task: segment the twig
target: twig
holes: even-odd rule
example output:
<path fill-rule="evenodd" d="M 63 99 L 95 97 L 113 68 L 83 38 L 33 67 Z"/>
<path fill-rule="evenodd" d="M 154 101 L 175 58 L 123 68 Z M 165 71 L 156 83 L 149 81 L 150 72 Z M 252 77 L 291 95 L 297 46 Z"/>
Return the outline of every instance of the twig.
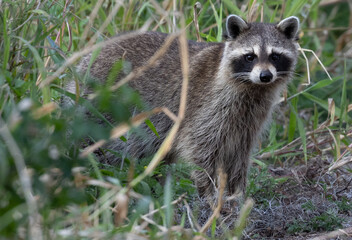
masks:
<path fill-rule="evenodd" d="M 346 190 L 347 190 L 352 181 L 352 178 L 351 178 L 344 188 L 336 192 L 336 196 L 337 195 Z"/>
<path fill-rule="evenodd" d="M 197 221 L 194 221 L 195 219 L 193 215 L 189 205 L 187 201 L 185 199 L 183 200 L 186 207 L 187 211 L 188 220 L 190 224 L 192 229 L 194 230 L 192 231 L 198 232 L 201 228 L 198 223 Z"/>
<path fill-rule="evenodd" d="M 163 206 L 148 213 L 142 216 L 143 217 L 148 217 L 153 215 L 161 210 L 166 208 L 168 207 L 167 205 L 163 205 Z M 174 205 L 180 202 L 185 198 L 186 194 L 185 192 L 184 194 L 183 194 L 177 199 L 171 202 L 171 205 Z"/>
<path fill-rule="evenodd" d="M 342 229 L 338 229 L 338 230 L 323 234 L 313 238 L 309 238 L 308 240 L 326 240 L 334 238 L 341 236 L 345 236 L 350 237 L 352 236 L 352 227 L 350 227 L 348 228 Z"/>

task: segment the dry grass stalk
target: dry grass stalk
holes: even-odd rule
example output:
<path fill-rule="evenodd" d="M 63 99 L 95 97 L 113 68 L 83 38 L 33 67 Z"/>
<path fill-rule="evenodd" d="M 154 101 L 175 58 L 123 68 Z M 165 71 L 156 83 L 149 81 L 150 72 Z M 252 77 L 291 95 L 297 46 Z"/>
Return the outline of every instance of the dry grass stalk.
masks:
<path fill-rule="evenodd" d="M 193 21 L 195 25 L 196 30 L 197 42 L 201 42 L 202 41 L 200 35 L 199 24 L 198 19 L 198 15 L 201 10 L 202 5 L 200 4 L 202 3 L 196 2 L 193 7 L 193 14 L 194 18 Z M 200 9 L 198 13 L 197 10 L 197 9 Z"/>
<path fill-rule="evenodd" d="M 153 67 L 157 62 L 166 52 L 169 48 L 172 43 L 180 34 L 181 33 L 175 33 L 177 34 L 173 34 L 169 35 L 165 41 L 160 49 L 156 52 L 154 54 L 148 61 L 147 63 L 136 69 L 130 73 L 124 78 L 119 81 L 109 89 L 112 91 L 116 90 L 133 79 L 136 78 L 140 77 L 147 69 Z"/>
<path fill-rule="evenodd" d="M 335 118 L 335 111 L 336 113 L 335 109 L 336 109 L 334 100 L 332 98 L 328 98 L 328 119 L 330 115 L 330 124 L 328 125 L 332 126 L 334 124 Z"/>
<path fill-rule="evenodd" d="M 113 8 L 109 14 L 106 19 L 100 27 L 96 33 L 90 40 L 87 44 L 88 47 L 92 46 L 96 41 L 97 39 L 100 35 L 110 23 L 115 15 L 116 15 L 121 6 L 123 6 L 123 2 L 118 0 L 115 1 L 116 5 Z"/>
<path fill-rule="evenodd" d="M 151 219 L 148 217 L 151 217 L 156 213 L 163 209 L 167 208 L 168 207 L 167 205 L 163 205 L 163 206 L 155 210 L 151 211 L 148 213 L 142 216 L 141 215 L 141 220 L 142 219 L 148 223 L 149 223 L 156 226 L 163 232 L 168 232 L 169 230 L 165 227 L 159 225 Z M 177 199 L 172 202 L 171 201 L 171 205 L 175 205 L 181 202 L 185 198 L 186 194 L 187 193 L 184 193 Z M 142 230 L 143 228 L 139 229 Z"/>
<path fill-rule="evenodd" d="M 189 80 L 189 59 L 188 48 L 188 44 L 185 31 L 182 31 L 179 37 L 180 46 L 181 64 L 183 79 L 181 92 L 180 103 L 179 111 L 178 116 L 178 120 L 181 122 L 183 119 L 185 114 L 186 108 L 187 99 L 187 95 Z M 183 30 L 185 28 L 184 23 L 185 22 L 182 16 L 182 26 Z"/>
<path fill-rule="evenodd" d="M 251 5 L 247 15 L 247 18 L 248 22 L 255 22 L 258 16 L 258 12 L 259 4 L 258 5 L 257 0 L 254 0 Z"/>
<path fill-rule="evenodd" d="M 132 118 L 129 124 L 125 123 L 120 124 L 111 130 L 110 137 L 111 140 L 116 139 L 122 136 L 130 130 L 131 128 L 139 126 L 142 123 L 151 115 L 154 114 L 161 112 L 165 109 L 163 108 L 156 108 L 151 111 L 141 113 Z M 104 145 L 107 141 L 105 140 L 100 140 L 95 143 L 94 144 L 87 147 L 80 153 L 80 157 L 87 157 L 88 155 Z"/>
<path fill-rule="evenodd" d="M 310 85 L 311 81 L 310 74 L 310 70 L 309 61 L 304 51 L 299 46 L 299 51 L 300 51 L 304 58 L 306 63 L 307 73 L 307 83 L 302 83 L 302 85 Z"/>
<path fill-rule="evenodd" d="M 86 47 L 82 50 L 78 52 L 76 52 L 61 65 L 53 74 L 49 76 L 39 84 L 39 88 L 43 88 L 51 83 L 63 73 L 66 69 L 68 67 L 72 65 L 80 58 L 104 46 L 108 44 L 110 44 L 116 42 L 116 39 L 112 38 L 107 40 L 103 42 L 100 42 L 92 46 L 88 46 Z M 132 32 L 119 37 L 122 41 L 123 40 L 135 37 L 137 35 L 142 33 L 144 31 L 137 31 L 139 30 Z"/>
<path fill-rule="evenodd" d="M 95 179 L 89 178 L 90 179 L 86 180 L 86 184 L 88 185 L 101 187 L 107 189 L 113 189 L 117 191 L 119 191 L 123 188 L 121 187 L 116 185 L 103 181 Z M 128 193 L 129 195 L 130 196 L 137 199 L 141 199 L 143 196 L 141 194 L 137 193 L 130 189 Z"/>
<path fill-rule="evenodd" d="M 143 173 L 141 174 L 131 182 L 129 187 L 132 188 L 147 176 L 151 174 L 156 167 L 171 149 L 172 145 L 185 114 L 187 98 L 189 70 L 188 53 L 188 48 L 186 36 L 184 29 L 179 36 L 179 42 L 181 62 L 182 74 L 183 76 L 181 93 L 180 100 L 180 105 L 177 120 L 171 129 L 169 133 L 165 139 L 149 164 Z M 184 27 L 184 20 L 181 16 L 182 27 Z"/>
<path fill-rule="evenodd" d="M 160 162 L 166 155 L 170 150 L 174 139 L 175 139 L 177 133 L 181 123 L 182 122 L 178 121 L 173 126 L 169 132 L 169 133 L 165 139 L 149 164 L 143 173 L 139 175 L 134 179 L 130 182 L 129 188 L 133 188 L 135 186 L 147 176 L 151 174 L 158 165 Z"/>
<path fill-rule="evenodd" d="M 60 46 L 60 39 L 63 39 L 64 36 L 63 36 L 65 29 L 65 22 L 68 30 L 69 38 L 69 43 L 67 51 L 70 51 L 72 44 L 72 33 L 71 28 L 67 21 L 63 22 L 61 28 L 61 30 L 60 28 L 56 36 L 55 43 L 56 44 L 59 46 Z M 66 18 L 67 11 L 68 5 L 69 5 L 71 1 L 70 0 L 66 0 L 65 3 L 63 11 L 63 15 L 62 18 Z M 49 65 L 51 61 L 51 58 L 47 51 L 49 49 L 45 48 L 45 55 L 49 56 L 48 57 L 44 65 L 44 66 L 46 69 Z M 42 73 L 40 73 L 37 79 L 36 84 L 37 86 L 41 83 L 42 79 Z"/>
<path fill-rule="evenodd" d="M 129 198 L 128 194 L 126 194 L 119 193 L 116 197 L 115 207 L 113 208 L 114 216 L 114 223 L 116 227 L 121 226 L 123 222 L 126 218 L 128 213 L 128 208 Z"/>
<path fill-rule="evenodd" d="M 120 188 L 112 188 L 112 189 L 108 191 L 98 199 L 97 198 L 96 204 L 92 205 L 89 206 L 86 211 L 90 213 L 89 217 L 89 221 L 91 221 L 95 222 L 95 225 L 99 225 L 99 217 L 103 212 L 107 210 L 111 211 L 111 207 L 116 200 L 116 196 L 119 194 L 126 194 L 127 190 L 126 188 L 118 189 Z"/>
<path fill-rule="evenodd" d="M 184 201 L 183 201 L 187 210 L 187 214 L 188 220 L 190 224 L 193 231 L 198 232 L 201 228 L 198 223 L 194 216 L 193 215 L 192 211 L 187 201 L 184 198 Z"/>
<path fill-rule="evenodd" d="M 172 24 L 169 18 L 168 19 L 169 13 L 170 12 L 172 11 L 166 11 L 160 6 L 158 2 L 154 0 L 150 0 L 149 2 L 155 7 L 156 12 L 160 14 L 162 17 L 160 21 L 159 22 L 158 26 L 165 20 L 167 22 L 168 26 L 172 26 Z"/>
<path fill-rule="evenodd" d="M 57 104 L 53 102 L 50 102 L 35 110 L 32 114 L 34 119 L 38 119 L 42 117 L 51 113 L 58 108 Z"/>
<path fill-rule="evenodd" d="M 174 139 L 179 128 L 185 112 L 187 95 L 189 67 L 188 58 L 187 39 L 183 30 L 179 37 L 181 58 L 181 64 L 183 76 L 183 80 L 181 93 L 179 113 L 177 117 L 171 112 L 162 108 L 157 108 L 149 112 L 139 114 L 132 119 L 132 123 L 130 125 L 122 124 L 113 129 L 111 134 L 111 138 L 117 138 L 125 134 L 131 127 L 140 125 L 151 114 L 157 113 L 163 111 L 175 121 L 175 123 L 159 149 L 147 167 L 144 172 L 130 182 L 128 187 L 121 189 L 118 193 L 115 189 L 105 194 L 101 200 L 102 204 L 90 217 L 91 219 L 97 217 L 103 209 L 105 209 L 113 203 L 112 197 L 117 193 L 121 196 L 125 195 L 127 191 L 136 185 L 147 176 L 152 173 L 155 168 L 168 152 L 171 148 Z M 147 64 L 128 75 L 125 79 L 122 80 L 123 84 L 119 80 L 118 84 L 113 86 L 111 90 L 115 90 L 132 79 L 139 76 L 141 74 L 148 68 L 155 64 L 158 59 L 165 54 L 166 51 L 172 42 L 178 35 L 174 34 L 169 37 L 164 44 L 153 56 L 148 62 Z M 86 156 L 105 143 L 106 141 L 102 140 L 85 149 L 80 156 Z M 117 224 L 121 224 L 125 216 L 125 213 L 122 208 L 121 210 L 117 209 L 115 217 L 117 221 Z M 181 201 L 184 196 L 182 196 L 175 202 Z"/>
<path fill-rule="evenodd" d="M 157 227 L 163 232 L 167 232 L 168 230 L 167 228 L 158 224 L 154 221 L 153 220 L 148 218 L 144 216 L 141 216 L 142 219 L 148 223 L 153 225 Z"/>
<path fill-rule="evenodd" d="M 301 137 L 299 137 L 297 138 L 281 148 L 272 152 L 266 152 L 258 156 L 255 156 L 256 159 L 265 159 L 270 158 L 273 156 L 278 156 L 286 153 L 293 152 L 290 149 L 300 144 L 301 140 Z M 312 135 L 315 135 L 319 133 L 322 133 L 324 128 L 325 129 L 328 126 L 330 122 L 329 119 L 328 119 L 320 125 L 319 126 L 317 129 L 310 131 L 306 132 L 306 136 L 307 140 L 311 138 Z"/>
<path fill-rule="evenodd" d="M 224 173 L 222 169 L 220 169 L 218 170 L 219 174 L 219 180 L 218 195 L 218 199 L 217 206 L 214 210 L 212 215 L 211 215 L 207 221 L 203 226 L 199 232 L 204 234 L 212 224 L 214 219 L 217 219 L 220 215 L 220 211 L 222 207 L 223 203 L 223 197 L 227 179 L 227 175 Z"/>
<path fill-rule="evenodd" d="M 81 40 L 81 44 L 85 42 L 87 37 L 90 30 L 93 25 L 93 23 L 102 4 L 104 0 L 98 0 L 98 1 L 95 5 L 89 17 L 88 18 L 88 23 L 85 28 L 82 35 Z"/>
<path fill-rule="evenodd" d="M 168 206 L 165 205 L 148 213 L 142 216 L 145 217 L 149 217 L 153 215 L 163 209 L 167 208 Z M 182 201 L 182 199 L 183 201 L 186 195 L 186 193 L 183 194 L 177 199 L 171 202 L 171 205 L 175 205 Z"/>
<path fill-rule="evenodd" d="M 324 233 L 324 234 L 311 238 L 307 239 L 310 240 L 322 240 L 335 239 L 336 238 L 340 239 L 339 237 L 352 237 L 352 227 L 348 227 L 350 228 L 340 229 L 327 233 Z M 345 239 L 346 238 L 341 238 L 341 239 Z"/>
<path fill-rule="evenodd" d="M 10 31 L 15 32 L 21 28 L 26 24 L 27 24 L 27 22 L 31 20 L 32 16 L 33 17 L 35 13 L 35 11 L 30 11 L 32 12 L 28 18 L 21 24 L 14 29 Z M 42 2 L 40 1 L 36 1 L 38 2 L 36 7 L 35 10 L 38 10 L 41 6 Z M 0 1 L 0 6 L 2 2 L 3 1 Z"/>
<path fill-rule="evenodd" d="M 310 73 L 309 61 L 304 52 L 308 52 L 312 53 L 323 69 L 327 75 L 330 80 L 332 80 L 332 79 L 329 73 L 324 65 L 316 54 L 313 50 L 309 49 L 302 48 L 299 46 L 298 50 L 300 51 L 305 59 L 307 67 L 307 72 L 308 82 L 306 83 L 301 84 L 304 85 L 310 85 L 311 82 Z"/>
<path fill-rule="evenodd" d="M 346 159 L 342 160 L 342 159 L 349 151 L 351 154 L 352 150 L 352 144 L 350 144 L 347 148 L 337 159 L 332 166 L 330 166 L 328 170 L 329 172 L 333 170 L 341 167 L 350 162 L 352 162 L 352 158 L 348 159 Z"/>
<path fill-rule="evenodd" d="M 235 225 L 236 227 L 235 231 L 236 235 L 233 239 L 235 240 L 240 239 L 241 239 L 242 233 L 246 225 L 247 219 L 250 213 L 252 208 L 253 208 L 254 202 L 250 197 L 249 200 L 248 198 L 242 207 L 238 218 Z"/>
<path fill-rule="evenodd" d="M 347 113 L 348 112 L 352 111 L 352 104 L 349 104 L 347 109 Z"/>
<path fill-rule="evenodd" d="M 336 157 L 339 158 L 341 154 L 340 152 L 340 148 L 335 136 L 332 132 L 330 128 L 326 127 L 326 128 L 328 131 L 330 135 L 332 140 L 333 140 L 335 147 L 336 153 Z"/>

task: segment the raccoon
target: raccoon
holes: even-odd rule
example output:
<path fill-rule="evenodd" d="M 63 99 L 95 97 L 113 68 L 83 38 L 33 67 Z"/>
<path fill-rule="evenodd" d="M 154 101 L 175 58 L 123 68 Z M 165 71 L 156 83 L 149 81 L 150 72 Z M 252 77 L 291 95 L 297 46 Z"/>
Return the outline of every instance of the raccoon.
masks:
<path fill-rule="evenodd" d="M 296 16 L 289 17 L 276 24 L 247 22 L 237 15 L 229 15 L 226 20 L 226 32 L 225 41 L 220 43 L 209 43 L 188 41 L 189 61 L 189 78 L 188 99 L 185 116 L 171 150 L 164 161 L 170 163 L 180 159 L 190 160 L 205 171 L 197 170 L 192 174 L 200 195 L 212 195 L 214 191 L 213 180 L 217 179 L 217 169 L 221 168 L 227 175 L 227 191 L 230 196 L 238 190 L 245 191 L 250 154 L 264 127 L 270 118 L 275 104 L 291 78 L 297 61 L 299 20 Z M 164 106 L 176 114 L 178 110 L 182 81 L 182 76 L 179 43 L 176 38 L 156 65 L 149 68 L 129 83 L 130 87 L 138 91 L 143 100 L 152 107 Z M 164 43 L 168 35 L 156 32 L 144 32 L 128 38 L 115 37 L 116 41 L 103 47 L 100 53 L 91 66 L 89 74 L 103 85 L 114 63 L 122 59 L 130 63 L 133 69 L 143 66 Z M 146 125 L 147 138 L 141 139 L 137 136 L 131 136 L 126 143 L 119 140 L 107 146 L 118 151 L 125 149 L 132 157 L 139 158 L 155 153 L 174 123 L 165 114 L 161 113 L 150 118 L 160 136 L 159 139 Z M 87 71 L 91 55 L 83 58 L 78 67 L 82 73 Z M 101 161 L 116 165 L 120 160 L 111 155 L 106 158 L 101 158 Z M 69 90 L 74 92 L 72 84 Z"/>

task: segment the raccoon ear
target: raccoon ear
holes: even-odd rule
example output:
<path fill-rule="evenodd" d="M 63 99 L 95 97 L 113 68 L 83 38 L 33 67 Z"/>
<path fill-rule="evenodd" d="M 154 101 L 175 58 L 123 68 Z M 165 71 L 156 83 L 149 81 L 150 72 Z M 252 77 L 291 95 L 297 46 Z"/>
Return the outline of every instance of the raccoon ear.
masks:
<path fill-rule="evenodd" d="M 288 39 L 297 38 L 298 33 L 300 26 L 300 22 L 298 18 L 294 16 L 292 16 L 285 19 L 284 19 L 280 22 L 277 25 L 278 30 L 285 34 L 285 35 Z"/>
<path fill-rule="evenodd" d="M 249 27 L 246 21 L 243 20 L 243 19 L 236 15 L 230 15 L 227 17 L 226 24 L 226 29 L 228 37 L 235 39 L 240 33 L 249 28 Z"/>

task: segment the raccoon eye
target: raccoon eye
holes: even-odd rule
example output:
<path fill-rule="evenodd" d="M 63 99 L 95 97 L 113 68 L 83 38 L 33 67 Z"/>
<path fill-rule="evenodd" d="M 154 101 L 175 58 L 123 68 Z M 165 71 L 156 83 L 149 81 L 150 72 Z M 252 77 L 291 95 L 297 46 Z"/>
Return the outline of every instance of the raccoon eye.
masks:
<path fill-rule="evenodd" d="M 271 53 L 271 59 L 274 61 L 278 61 L 280 58 L 280 54 L 273 53 L 272 55 Z"/>
<path fill-rule="evenodd" d="M 255 55 L 253 54 L 246 54 L 244 57 L 247 62 L 253 62 L 255 58 Z"/>

